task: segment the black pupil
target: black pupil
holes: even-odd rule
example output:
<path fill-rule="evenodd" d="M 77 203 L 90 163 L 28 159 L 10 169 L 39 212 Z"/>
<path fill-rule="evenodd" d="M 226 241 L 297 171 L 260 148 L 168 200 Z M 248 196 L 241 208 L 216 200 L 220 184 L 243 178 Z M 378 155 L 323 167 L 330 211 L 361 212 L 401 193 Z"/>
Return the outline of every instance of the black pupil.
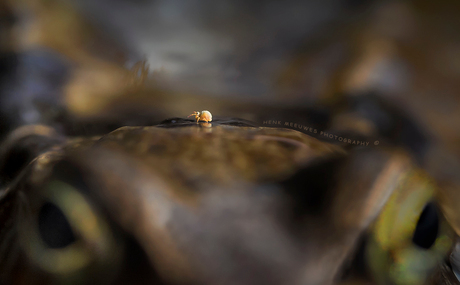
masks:
<path fill-rule="evenodd" d="M 42 239 L 48 247 L 53 248 L 63 248 L 73 243 L 76 239 L 71 227 L 64 214 L 58 207 L 53 204 L 48 202 L 44 204 L 40 210 L 39 215 L 39 232 Z"/>
<path fill-rule="evenodd" d="M 412 240 L 414 244 L 424 249 L 428 249 L 432 247 L 435 242 L 438 235 L 439 227 L 439 220 L 438 213 L 436 207 L 433 203 L 428 203 L 425 207 L 421 214 L 416 227 Z"/>

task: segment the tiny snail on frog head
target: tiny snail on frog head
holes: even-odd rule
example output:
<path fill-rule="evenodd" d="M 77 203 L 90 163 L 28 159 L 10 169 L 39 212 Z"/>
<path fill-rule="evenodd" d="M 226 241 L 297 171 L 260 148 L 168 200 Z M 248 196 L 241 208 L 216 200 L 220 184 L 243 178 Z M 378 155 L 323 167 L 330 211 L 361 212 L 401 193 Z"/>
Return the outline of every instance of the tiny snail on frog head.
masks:
<path fill-rule="evenodd" d="M 196 111 L 192 114 L 187 117 L 194 116 L 197 122 L 201 120 L 202 121 L 211 122 L 212 120 L 212 115 L 209 111 L 205 110 L 204 110 L 200 112 Z"/>

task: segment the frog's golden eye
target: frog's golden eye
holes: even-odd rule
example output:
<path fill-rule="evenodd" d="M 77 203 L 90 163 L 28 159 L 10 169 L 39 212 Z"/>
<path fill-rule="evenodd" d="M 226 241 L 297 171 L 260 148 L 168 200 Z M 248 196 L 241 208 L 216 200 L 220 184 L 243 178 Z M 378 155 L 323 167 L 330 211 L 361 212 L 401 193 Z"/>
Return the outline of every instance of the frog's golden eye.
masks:
<path fill-rule="evenodd" d="M 63 282 L 75 278 L 82 280 L 89 278 L 93 281 L 93 275 L 101 275 L 100 271 L 112 271 L 117 266 L 121 253 L 120 246 L 113 235 L 109 225 L 103 217 L 79 191 L 71 185 L 61 181 L 52 181 L 43 190 L 41 196 L 28 201 L 29 207 L 24 209 L 20 228 L 21 232 L 22 246 L 32 262 L 43 271 L 54 276 Z"/>
<path fill-rule="evenodd" d="M 366 249 L 366 257 L 372 273 L 377 281 L 381 284 L 423 284 L 436 269 L 443 260 L 447 257 L 452 245 L 453 233 L 434 201 L 434 187 L 421 172 L 415 170 L 403 176 L 394 192 L 373 226 L 369 243 Z"/>

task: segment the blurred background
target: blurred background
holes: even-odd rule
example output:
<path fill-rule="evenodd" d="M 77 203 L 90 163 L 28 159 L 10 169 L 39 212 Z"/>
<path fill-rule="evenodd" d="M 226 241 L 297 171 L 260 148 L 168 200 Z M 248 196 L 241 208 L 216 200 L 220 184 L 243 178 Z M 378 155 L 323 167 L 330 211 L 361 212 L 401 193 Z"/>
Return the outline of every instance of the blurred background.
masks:
<path fill-rule="evenodd" d="M 127 124 L 152 123 L 168 117 L 183 117 L 195 110 L 210 109 L 216 116 L 237 116 L 262 123 L 263 119 L 289 119 L 298 123 L 312 123 L 324 128 L 349 129 L 370 135 L 395 135 L 395 122 L 380 111 L 382 103 L 355 103 L 356 99 L 370 96 L 393 106 L 420 126 L 419 132 L 438 141 L 458 156 L 459 126 L 457 91 L 459 87 L 457 77 L 460 72 L 459 5 L 458 1 L 362 1 L 358 0 L 266 1 L 173 1 L 5 0 L 1 3 L 1 98 L 2 133 L 18 125 L 36 123 L 68 124 L 64 131 L 70 133 L 85 133 L 80 128 L 84 121 L 100 121 L 112 128 Z M 372 124 L 356 123 L 362 116 L 371 118 Z M 86 132 L 102 132 L 91 128 L 86 123 Z M 421 142 L 412 142 L 411 147 L 420 148 Z"/>

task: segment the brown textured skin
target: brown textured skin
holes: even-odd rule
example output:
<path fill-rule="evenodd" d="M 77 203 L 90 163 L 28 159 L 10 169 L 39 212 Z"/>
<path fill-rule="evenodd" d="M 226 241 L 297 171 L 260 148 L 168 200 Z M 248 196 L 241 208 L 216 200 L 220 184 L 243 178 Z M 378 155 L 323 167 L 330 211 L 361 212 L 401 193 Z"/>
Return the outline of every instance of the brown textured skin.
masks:
<path fill-rule="evenodd" d="M 302 178 L 305 189 L 301 190 L 316 195 L 325 195 L 325 204 L 318 207 L 317 211 L 309 210 L 316 205 L 303 205 L 302 194 L 290 194 L 290 185 L 281 186 L 276 183 L 287 179 L 304 167 L 314 166 L 318 158 L 342 157 L 345 153 L 340 147 L 321 142 L 297 131 L 273 128 L 238 127 L 219 124 L 218 120 L 212 125 L 189 124 L 176 128 L 142 127 L 124 127 L 104 136 L 91 148 L 78 155 L 76 162 L 94 178 L 89 179 L 108 208 L 112 217 L 126 231 L 132 233 L 145 251 L 161 278 L 175 284 L 295 284 L 329 284 L 338 280 L 343 265 L 356 248 L 359 237 L 380 211 L 399 176 L 412 167 L 406 156 L 396 152 L 370 150 L 350 156 L 341 164 L 338 172 L 331 171 L 329 179 L 338 183 L 333 189 L 314 188 L 312 179 L 323 179 L 319 177 Z M 295 215 L 293 209 L 300 204 L 307 213 Z"/>
<path fill-rule="evenodd" d="M 339 147 L 325 143 L 296 131 L 285 129 L 242 127 L 220 125 L 207 127 L 198 125 L 188 127 L 168 129 L 149 127 L 123 127 L 107 135 L 100 141 L 99 146 L 109 146 L 116 143 L 131 155 L 141 158 L 164 177 L 179 178 L 185 179 L 182 186 L 186 186 L 188 181 L 208 181 L 213 184 L 224 185 L 236 180 L 241 180 L 253 182 L 274 181 L 281 179 L 292 173 L 301 165 L 316 157 L 336 152 L 343 152 Z"/>
<path fill-rule="evenodd" d="M 100 138 L 68 139 L 39 155 L 3 192 L 1 220 L 3 229 L 13 222 L 20 232 L 22 224 L 18 222 L 17 208 L 27 209 L 42 197 L 42 185 L 56 179 L 70 183 L 91 201 L 110 222 L 114 234 L 121 239 L 129 238 L 142 253 L 133 255 L 127 241 L 125 259 L 107 278 L 98 270 L 89 273 L 85 282 L 76 284 L 232 284 L 330 284 L 343 282 L 362 282 L 363 276 L 342 280 L 343 271 L 354 258 L 360 238 L 367 230 L 394 189 L 394 184 L 402 174 L 414 167 L 406 155 L 398 151 L 374 148 L 348 153 L 338 146 L 323 142 L 294 130 L 254 127 L 241 120 L 221 120 L 217 119 L 211 124 L 198 124 L 192 120 L 172 119 L 153 127 L 122 127 Z M 8 260 L 2 262 L 2 268 L 7 268 L 0 277 L 5 284 L 47 284 L 58 277 L 39 270 L 22 252 L 23 244 L 17 242 L 21 233 L 12 230 L 12 239 L 1 239 L 0 243 Z M 331 168 L 321 166 L 321 161 L 336 160 Z M 319 182 L 334 182 L 329 187 L 322 187 Z M 37 219 L 33 212 L 29 219 Z"/>
<path fill-rule="evenodd" d="M 144 218 L 151 211 L 156 211 L 155 207 L 142 206 L 149 193 L 141 192 L 135 194 L 138 187 L 154 187 L 157 196 L 167 195 L 170 203 L 190 207 L 189 211 L 196 211 L 200 206 L 200 200 L 214 189 L 233 189 L 238 186 L 248 190 L 258 185 L 263 185 L 286 179 L 304 165 L 315 158 L 336 153 L 346 153 L 341 148 L 318 140 L 294 130 L 252 127 L 241 121 L 217 121 L 210 124 L 200 124 L 187 120 L 179 124 L 164 124 L 157 127 L 123 127 L 101 138 L 82 138 L 54 140 L 52 131 L 41 126 L 20 128 L 4 142 L 2 160 L 6 158 L 16 145 L 21 144 L 28 136 L 41 135 L 37 140 L 50 141 L 45 147 L 30 147 L 31 157 L 37 156 L 22 175 L 10 183 L 11 187 L 4 190 L 2 202 L 2 231 L 13 235 L 12 239 L 2 238 L 1 243 L 4 248 L 9 248 L 3 256 L 10 259 L 2 262 L 4 270 L 0 279 L 17 284 L 40 284 L 49 277 L 31 264 L 23 254 L 17 255 L 21 250 L 17 242 L 18 236 L 11 226 L 17 226 L 18 208 L 24 206 L 28 208 L 28 201 L 40 196 L 41 186 L 51 179 L 53 165 L 67 156 L 82 169 L 92 171 L 85 179 L 92 188 L 94 197 L 103 197 L 102 203 L 109 208 L 109 215 L 127 232 L 133 234 L 146 252 L 160 270 L 166 267 L 168 271 L 179 271 L 177 275 L 166 274 L 162 279 L 196 280 L 196 276 L 191 269 L 179 270 L 190 267 L 189 261 L 184 261 L 183 253 L 172 250 L 178 242 L 170 239 L 169 229 L 161 227 L 153 231 L 144 229 L 150 222 Z M 239 213 L 238 204 L 233 204 L 228 211 Z M 249 213 L 249 216 L 265 219 L 261 213 Z M 211 280 L 217 278 L 234 279 L 224 276 L 206 276 Z M 133 222 L 140 220 L 139 227 L 133 227 Z M 259 200 L 258 194 L 248 200 Z M 165 253 L 159 248 L 170 247 Z M 157 257 L 167 255 L 164 260 Z M 268 224 L 279 223 L 271 220 Z M 251 276 L 246 282 L 252 282 Z M 290 243 L 285 241 L 283 247 Z M 23 271 L 27 274 L 17 274 Z M 284 278 L 278 277 L 279 282 Z"/>
<path fill-rule="evenodd" d="M 344 262 L 353 254 L 359 236 L 378 213 L 391 189 L 391 183 L 410 166 L 404 155 L 386 151 L 370 151 L 352 156 L 341 164 L 338 172 L 330 172 L 330 180 L 339 182 L 333 189 L 309 188 L 310 180 L 300 178 L 311 195 L 325 195 L 324 204 L 311 212 L 304 203 L 301 193 L 290 193 L 290 186 L 277 184 L 304 168 L 315 164 L 318 158 L 343 157 L 345 153 L 340 147 L 325 143 L 293 130 L 226 125 L 217 119 L 212 125 L 187 122 L 162 124 L 156 127 L 124 127 L 71 151 L 68 145 L 63 149 L 70 154 L 69 161 L 81 170 L 83 179 L 91 190 L 89 194 L 122 230 L 132 235 L 145 253 L 160 279 L 172 284 L 329 284 L 339 277 Z M 299 214 L 292 210 L 298 206 L 307 207 L 305 214 Z M 140 273 L 120 271 L 130 277 Z M 374 185 L 376 181 L 388 182 Z"/>

